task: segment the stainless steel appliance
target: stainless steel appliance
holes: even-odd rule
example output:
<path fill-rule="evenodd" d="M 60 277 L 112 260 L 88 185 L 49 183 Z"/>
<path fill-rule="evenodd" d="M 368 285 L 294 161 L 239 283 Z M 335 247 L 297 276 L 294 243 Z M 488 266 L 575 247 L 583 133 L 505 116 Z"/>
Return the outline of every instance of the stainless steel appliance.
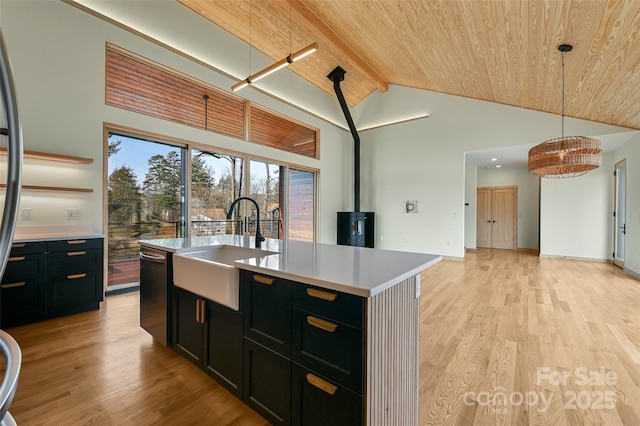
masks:
<path fill-rule="evenodd" d="M 143 246 L 140 250 L 140 326 L 150 334 L 159 342 L 166 346 L 169 342 L 168 311 L 168 302 L 169 298 L 168 287 L 168 281 L 170 274 L 170 254 L 160 250 L 156 250 Z"/>
<path fill-rule="evenodd" d="M 8 163 L 5 199 L 2 218 L 0 225 L 0 278 L 4 275 L 14 235 L 17 218 L 21 188 L 21 175 L 23 151 L 21 124 L 18 115 L 18 110 L 12 74 L 2 32 L 0 30 L 0 90 L 4 116 L 6 127 L 0 128 L 0 134 L 8 136 L 7 149 Z M 16 391 L 21 365 L 21 353 L 19 345 L 8 333 L 0 330 L 0 351 L 4 354 L 6 365 L 0 389 L 0 420 L 2 424 L 12 425 L 16 424 L 8 410 Z"/>

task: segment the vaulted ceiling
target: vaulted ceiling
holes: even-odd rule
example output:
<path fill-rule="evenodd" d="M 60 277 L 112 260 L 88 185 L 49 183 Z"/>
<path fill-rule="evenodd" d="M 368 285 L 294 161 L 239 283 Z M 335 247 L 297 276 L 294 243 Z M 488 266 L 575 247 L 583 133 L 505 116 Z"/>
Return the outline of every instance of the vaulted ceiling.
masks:
<path fill-rule="evenodd" d="M 346 70 L 348 83 L 342 86 L 349 105 L 355 105 L 375 90 L 385 91 L 389 83 L 478 99 L 557 114 L 561 114 L 561 57 L 556 47 L 563 43 L 574 45 L 573 51 L 565 54 L 566 90 L 566 115 L 593 121 L 640 129 L 640 1 L 598 0 L 449 0 L 443 1 L 367 0 L 177 0 L 182 4 L 256 48 L 276 61 L 315 41 L 319 46 L 318 52 L 291 65 L 290 69 L 321 89 L 333 95 L 332 83 L 325 76 L 339 64 Z"/>

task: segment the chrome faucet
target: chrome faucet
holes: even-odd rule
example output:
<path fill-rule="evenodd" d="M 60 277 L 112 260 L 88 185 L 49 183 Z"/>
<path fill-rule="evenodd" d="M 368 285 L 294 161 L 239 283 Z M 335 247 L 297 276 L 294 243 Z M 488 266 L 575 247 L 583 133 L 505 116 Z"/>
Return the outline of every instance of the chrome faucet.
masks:
<path fill-rule="evenodd" d="M 240 197 L 233 201 L 228 211 L 226 218 L 229 220 L 232 218 L 232 213 L 235 206 L 238 202 L 242 200 L 246 200 L 252 202 L 256 209 L 257 218 L 256 223 L 256 228 L 255 245 L 256 249 L 261 247 L 261 242 L 266 240 L 261 234 L 260 229 L 260 212 L 258 204 L 254 199 L 247 197 Z"/>

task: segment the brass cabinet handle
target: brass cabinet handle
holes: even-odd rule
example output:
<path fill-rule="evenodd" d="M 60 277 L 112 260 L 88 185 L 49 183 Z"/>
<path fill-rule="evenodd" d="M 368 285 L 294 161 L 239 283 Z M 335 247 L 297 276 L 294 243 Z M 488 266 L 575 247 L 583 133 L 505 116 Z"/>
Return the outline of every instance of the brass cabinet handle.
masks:
<path fill-rule="evenodd" d="M 311 316 L 307 316 L 307 320 L 308 324 L 326 331 L 330 332 L 334 332 L 338 329 L 338 325 L 318 318 Z"/>
<path fill-rule="evenodd" d="M 87 276 L 87 274 L 85 273 L 79 273 L 81 274 L 77 274 L 67 275 L 67 279 L 74 279 L 83 278 Z"/>
<path fill-rule="evenodd" d="M 86 240 L 70 240 L 66 242 L 70 245 L 82 244 L 86 243 Z"/>
<path fill-rule="evenodd" d="M 12 248 L 24 248 L 26 245 L 26 243 L 14 243 L 13 245 L 12 243 Z"/>
<path fill-rule="evenodd" d="M 196 321 L 197 323 L 201 323 L 200 319 L 201 315 L 201 308 L 200 299 L 196 299 Z"/>
<path fill-rule="evenodd" d="M 201 323 L 204 324 L 205 324 L 206 320 L 206 301 L 205 299 L 201 299 L 202 306 L 200 312 L 201 310 Z"/>
<path fill-rule="evenodd" d="M 12 283 L 4 284 L 0 285 L 1 288 L 6 289 L 20 287 L 25 285 L 27 283 L 25 282 L 15 282 L 17 283 Z"/>
<path fill-rule="evenodd" d="M 253 278 L 256 282 L 267 285 L 272 285 L 275 281 L 275 279 L 274 278 L 270 278 L 258 275 L 254 275 Z"/>
<path fill-rule="evenodd" d="M 24 261 L 26 257 L 24 256 L 19 256 L 17 257 L 12 257 L 8 258 L 9 263 L 10 262 L 13 262 Z"/>
<path fill-rule="evenodd" d="M 80 251 L 76 252 L 69 252 L 68 251 L 67 256 L 82 256 L 86 254 L 88 252 L 84 251 Z"/>
<path fill-rule="evenodd" d="M 337 386 L 333 385 L 318 377 L 313 374 L 309 373 L 306 376 L 308 383 L 327 393 L 327 394 L 334 395 L 337 390 Z"/>
<path fill-rule="evenodd" d="M 334 301 L 338 298 L 338 294 L 328 292 L 319 290 L 312 288 L 307 288 L 307 294 L 312 297 L 317 298 L 328 301 Z"/>

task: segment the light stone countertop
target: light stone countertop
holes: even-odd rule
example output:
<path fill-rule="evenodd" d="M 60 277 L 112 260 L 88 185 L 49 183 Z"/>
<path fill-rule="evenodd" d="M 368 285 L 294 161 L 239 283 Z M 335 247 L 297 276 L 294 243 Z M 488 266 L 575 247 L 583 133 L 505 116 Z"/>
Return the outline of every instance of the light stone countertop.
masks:
<path fill-rule="evenodd" d="M 234 267 L 338 291 L 363 297 L 371 297 L 420 272 L 426 268 L 440 261 L 442 257 L 438 255 L 414 253 L 337 245 L 267 239 L 262 243 L 261 250 L 273 251 L 274 254 L 235 261 Z M 178 254 L 217 245 L 229 245 L 254 248 L 254 238 L 234 235 L 222 235 L 205 237 L 140 240 L 141 245 Z"/>

